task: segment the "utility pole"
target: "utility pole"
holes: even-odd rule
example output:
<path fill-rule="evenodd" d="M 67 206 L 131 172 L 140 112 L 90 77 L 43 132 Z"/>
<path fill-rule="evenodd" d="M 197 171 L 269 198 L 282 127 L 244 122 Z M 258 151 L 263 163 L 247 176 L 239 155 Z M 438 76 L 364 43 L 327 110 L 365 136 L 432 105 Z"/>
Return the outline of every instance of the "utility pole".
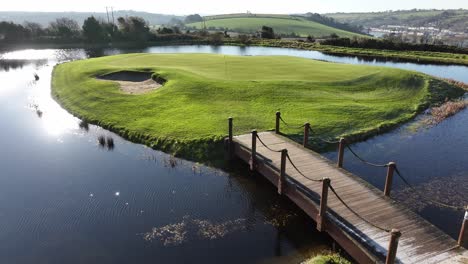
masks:
<path fill-rule="evenodd" d="M 114 13 L 113 6 L 112 8 L 111 6 L 112 18 L 113 23 L 115 26 Z"/>
<path fill-rule="evenodd" d="M 106 5 L 105 9 L 106 7 L 106 12 L 108 24 L 110 23 L 109 16 L 108 8 Z"/>

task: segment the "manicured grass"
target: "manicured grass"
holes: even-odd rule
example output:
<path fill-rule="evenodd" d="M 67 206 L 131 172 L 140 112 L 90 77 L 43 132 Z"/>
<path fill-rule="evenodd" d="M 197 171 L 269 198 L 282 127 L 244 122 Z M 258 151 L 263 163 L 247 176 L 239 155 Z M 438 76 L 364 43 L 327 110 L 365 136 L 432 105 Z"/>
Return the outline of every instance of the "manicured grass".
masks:
<path fill-rule="evenodd" d="M 317 37 L 322 36 L 328 36 L 333 33 L 334 33 L 342 37 L 350 37 L 357 36 L 364 37 L 364 35 L 357 34 L 328 26 L 301 18 L 297 17 L 283 16 L 275 16 L 267 17 L 269 16 L 247 17 L 228 17 L 221 16 L 219 17 L 214 17 L 206 21 L 206 27 L 224 28 L 234 31 L 244 33 L 254 33 L 260 30 L 264 26 L 272 27 L 276 33 L 285 34 L 295 33 L 301 36 L 305 36 L 312 35 Z M 194 26 L 200 29 L 203 27 L 203 22 L 189 24 L 186 26 Z"/>
<path fill-rule="evenodd" d="M 220 158 L 220 142 L 227 133 L 227 117 L 234 117 L 235 134 L 249 133 L 251 129 L 267 130 L 274 128 L 274 113 L 280 109 L 285 120 L 292 124 L 302 124 L 308 120 L 314 130 L 314 136 L 331 137 L 342 135 L 360 135 L 373 133 L 410 119 L 420 110 L 431 103 L 463 93 L 449 84 L 418 73 L 389 68 L 338 64 L 285 56 L 230 56 L 203 54 L 126 54 L 71 62 L 58 65 L 53 72 L 52 93 L 66 109 L 92 123 L 96 123 L 113 130 L 130 139 L 191 159 L 205 161 L 213 157 Z M 95 79 L 96 76 L 122 70 L 149 71 L 157 73 L 167 81 L 162 88 L 143 95 L 130 95 L 122 93 L 115 82 Z M 286 133 L 293 136 L 301 134 L 301 130 L 285 129 Z"/>

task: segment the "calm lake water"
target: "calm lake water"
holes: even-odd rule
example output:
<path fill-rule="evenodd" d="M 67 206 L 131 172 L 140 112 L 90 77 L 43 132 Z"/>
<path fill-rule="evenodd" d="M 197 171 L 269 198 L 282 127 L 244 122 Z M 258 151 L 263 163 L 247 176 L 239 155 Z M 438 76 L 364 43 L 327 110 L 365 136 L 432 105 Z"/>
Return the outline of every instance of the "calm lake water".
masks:
<path fill-rule="evenodd" d="M 165 53 L 198 52 L 240 55 L 286 55 L 348 63 L 380 65 L 416 70 L 438 76 L 468 82 L 468 66 L 421 65 L 409 63 L 371 61 L 350 57 L 336 57 L 313 51 L 257 47 L 170 46 L 141 49 L 67 50 L 22 50 L 0 54 L 0 118 L 1 122 L 0 186 L 0 263 L 155 263 L 197 262 L 218 263 L 298 262 L 320 250 L 329 248 L 331 243 L 328 237 L 316 232 L 314 223 L 292 203 L 279 197 L 273 187 L 261 178 L 250 175 L 245 167 L 236 168 L 230 173 L 182 160 L 172 158 L 168 155 L 122 139 L 116 135 L 96 126 L 83 124 L 60 107 L 50 96 L 50 81 L 52 68 L 57 62 L 122 53 L 144 52 Z M 460 192 L 466 192 L 468 173 L 468 141 L 464 138 L 468 131 L 468 111 L 466 110 L 435 127 L 417 129 L 417 121 L 383 135 L 352 146 L 362 156 L 377 162 L 396 161 L 404 174 L 417 187 L 433 195 L 449 195 L 456 204 Z M 461 214 L 415 203 L 402 184 L 397 179 L 393 197 L 405 201 L 430 221 L 455 237 L 462 219 Z M 344 167 L 382 189 L 386 171 L 365 167 L 346 152 Z M 101 147 L 98 143 L 100 135 L 114 140 L 114 148 Z M 323 154 L 331 159 L 337 157 L 334 151 Z M 34 72 L 41 78 L 34 82 Z"/>

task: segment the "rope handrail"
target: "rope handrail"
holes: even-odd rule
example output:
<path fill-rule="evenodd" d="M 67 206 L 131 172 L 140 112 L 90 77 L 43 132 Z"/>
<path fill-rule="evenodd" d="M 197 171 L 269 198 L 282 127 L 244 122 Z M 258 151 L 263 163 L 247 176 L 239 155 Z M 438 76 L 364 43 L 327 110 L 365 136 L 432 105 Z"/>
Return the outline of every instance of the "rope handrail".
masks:
<path fill-rule="evenodd" d="M 304 124 L 299 126 L 295 126 L 289 125 L 280 115 L 279 118 L 285 126 L 289 127 L 290 128 L 297 129 L 302 128 L 306 125 Z"/>
<path fill-rule="evenodd" d="M 300 171 L 297 167 L 292 160 L 289 155 L 289 152 L 286 156 L 289 161 L 293 167 L 300 175 L 309 180 L 316 182 L 321 182 L 324 180 L 322 179 L 316 179 L 310 178 Z"/>
<path fill-rule="evenodd" d="M 379 226 L 366 219 L 354 210 L 340 197 L 330 183 L 329 186 L 330 189 L 341 203 L 350 211 L 356 216 L 368 224 L 380 230 L 390 233 L 391 231 L 390 229 Z"/>
<path fill-rule="evenodd" d="M 277 152 L 278 153 L 282 152 L 282 150 L 275 150 L 267 146 L 261 139 L 258 135 L 258 133 L 256 136 L 259 141 L 264 147 L 273 152 Z"/>
<path fill-rule="evenodd" d="M 432 203 L 441 207 L 449 208 L 455 210 L 460 211 L 464 211 L 466 207 L 456 206 L 437 201 L 423 194 L 419 191 L 411 184 L 409 183 L 407 179 L 403 177 L 399 169 L 395 166 L 395 171 L 396 173 L 403 182 L 413 191 L 423 199 L 424 199 L 430 203 Z M 465 202 L 466 205 L 468 202 Z"/>
<path fill-rule="evenodd" d="M 346 145 L 346 146 L 353 155 L 359 160 L 365 164 L 376 167 L 387 167 L 390 165 L 386 164 L 378 164 L 367 161 L 359 156 L 355 151 L 353 151 L 351 147 L 347 144 Z"/>

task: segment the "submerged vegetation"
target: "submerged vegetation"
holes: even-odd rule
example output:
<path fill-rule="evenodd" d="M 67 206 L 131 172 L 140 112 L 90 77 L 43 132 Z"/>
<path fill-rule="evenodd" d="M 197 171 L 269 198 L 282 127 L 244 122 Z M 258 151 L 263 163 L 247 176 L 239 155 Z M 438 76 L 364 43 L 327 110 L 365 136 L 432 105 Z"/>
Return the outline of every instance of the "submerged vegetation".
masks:
<path fill-rule="evenodd" d="M 235 134 L 247 133 L 252 129 L 266 130 L 274 128 L 274 113 L 279 109 L 290 124 L 301 124 L 310 121 L 316 136 L 334 137 L 345 136 L 351 139 L 360 139 L 386 130 L 410 119 L 432 104 L 463 95 L 464 91 L 446 82 L 419 73 L 381 67 L 362 66 L 338 64 L 284 56 L 270 56 L 248 57 L 199 54 L 126 54 L 66 63 L 57 66 L 53 72 L 52 93 L 65 108 L 90 123 L 95 123 L 112 130 L 129 139 L 185 158 L 213 163 L 222 159 L 222 140 L 227 134 L 227 116 L 234 116 Z M 118 71 L 134 71 L 153 72 L 167 81 L 163 87 L 145 94 L 131 95 L 122 93 L 115 81 L 99 80 L 94 77 Z M 292 136 L 299 135 L 302 131 L 287 128 L 284 132 Z"/>
<path fill-rule="evenodd" d="M 468 101 L 464 100 L 459 100 L 461 101 L 448 101 L 441 105 L 436 107 L 433 107 L 430 111 L 431 117 L 425 120 L 425 123 L 431 126 L 437 125 L 447 118 L 450 117 L 463 110 L 467 107 L 468 103 Z"/>

